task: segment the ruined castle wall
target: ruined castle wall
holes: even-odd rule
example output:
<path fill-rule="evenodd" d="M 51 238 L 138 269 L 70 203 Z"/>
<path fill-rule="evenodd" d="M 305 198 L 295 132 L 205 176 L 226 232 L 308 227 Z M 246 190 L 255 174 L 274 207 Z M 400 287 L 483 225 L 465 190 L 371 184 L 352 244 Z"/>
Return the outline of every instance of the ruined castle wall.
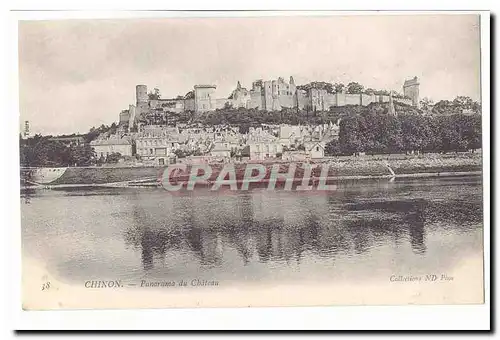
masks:
<path fill-rule="evenodd" d="M 160 108 L 164 111 L 174 112 L 179 113 L 183 112 L 185 110 L 184 101 L 183 99 L 159 99 L 161 100 L 156 100 L 154 101 L 157 109 L 161 109 Z M 154 100 L 150 101 L 150 106 L 153 107 L 153 101 Z"/>
<path fill-rule="evenodd" d="M 361 105 L 361 95 L 359 94 L 345 94 L 345 105 Z"/>
<path fill-rule="evenodd" d="M 288 108 L 292 108 L 296 106 L 296 104 L 294 100 L 294 96 L 292 95 L 284 94 L 286 95 L 280 95 L 279 100 L 281 108 L 282 107 Z"/>
<path fill-rule="evenodd" d="M 330 93 L 326 93 L 324 100 L 325 111 L 329 110 L 330 107 L 336 105 L 336 98 L 335 94 Z"/>
<path fill-rule="evenodd" d="M 362 94 L 361 97 L 361 105 L 366 106 L 372 103 L 377 101 L 376 96 L 374 95 Z"/>
<path fill-rule="evenodd" d="M 133 127 L 134 124 L 137 119 L 136 118 L 136 107 L 133 105 L 129 105 L 129 126 L 130 128 Z"/>
<path fill-rule="evenodd" d="M 390 100 L 390 96 L 386 95 L 379 95 L 381 96 L 377 96 L 379 97 L 378 102 L 382 103 L 389 102 Z"/>
<path fill-rule="evenodd" d="M 412 99 L 404 98 L 394 98 L 394 102 L 397 102 L 412 106 L 413 105 L 413 101 Z"/>
<path fill-rule="evenodd" d="M 149 103 L 147 102 L 139 102 L 141 103 L 137 103 L 136 110 L 136 115 L 137 119 L 139 119 L 149 112 Z"/>
<path fill-rule="evenodd" d="M 257 109 L 262 110 L 263 105 L 262 100 L 261 89 L 260 87 L 256 87 L 256 89 L 250 91 L 250 99 L 249 108 L 253 108 Z"/>
<path fill-rule="evenodd" d="M 216 100 L 216 109 L 222 109 L 225 107 L 226 103 L 233 106 L 235 108 L 237 108 L 238 102 L 239 101 L 229 99 L 221 98 L 217 99 Z"/>
<path fill-rule="evenodd" d="M 346 103 L 345 97 L 347 96 L 343 93 L 336 93 L 335 96 L 336 106 L 344 106 L 346 105 L 345 101 Z"/>
<path fill-rule="evenodd" d="M 123 110 L 119 115 L 119 123 L 122 124 L 124 123 L 128 123 L 130 116 L 129 110 Z"/>
<path fill-rule="evenodd" d="M 308 97 L 306 92 L 304 91 L 297 91 L 297 101 L 299 109 L 307 109 L 310 105 L 309 97 Z"/>
<path fill-rule="evenodd" d="M 263 84 L 263 105 L 262 109 L 268 111 L 272 111 L 273 107 L 273 102 L 272 85 L 272 81 L 265 81 Z"/>

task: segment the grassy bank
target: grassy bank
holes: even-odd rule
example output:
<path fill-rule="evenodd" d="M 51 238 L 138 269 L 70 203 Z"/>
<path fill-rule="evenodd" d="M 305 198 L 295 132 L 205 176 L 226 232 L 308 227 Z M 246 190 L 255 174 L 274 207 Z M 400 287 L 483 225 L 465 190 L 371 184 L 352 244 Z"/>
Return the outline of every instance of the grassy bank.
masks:
<path fill-rule="evenodd" d="M 481 165 L 482 161 L 480 153 L 472 154 L 448 154 L 444 155 L 438 154 L 412 155 L 384 155 L 349 157 L 332 157 L 312 162 L 318 166 L 313 167 L 313 177 L 320 177 L 321 164 L 328 164 L 328 177 L 363 176 L 387 176 L 391 174 L 386 165 L 389 165 L 397 175 L 424 173 L 433 173 L 464 172 L 481 171 Z M 100 184 L 131 181 L 135 180 L 148 179 L 152 182 L 161 177 L 164 169 L 163 167 L 86 167 L 68 168 L 62 176 L 50 184 L 54 185 L 71 184 Z M 210 179 L 214 181 L 225 164 L 220 163 L 212 165 L 213 172 Z M 246 163 L 237 163 L 236 168 L 238 177 L 242 177 L 246 167 Z M 304 172 L 300 163 L 296 172 L 296 177 L 302 177 Z M 289 162 L 282 162 L 281 172 L 287 172 Z M 269 178 L 269 171 L 275 162 L 265 162 Z M 188 174 L 183 173 L 178 180 L 187 180 Z"/>
<path fill-rule="evenodd" d="M 51 183 L 55 185 L 60 184 L 99 184 L 119 182 L 142 179 L 143 178 L 157 178 L 162 172 L 164 168 L 150 167 L 90 167 L 86 168 L 82 167 L 77 167 L 73 168 L 69 167 L 66 171 L 60 178 Z"/>
<path fill-rule="evenodd" d="M 480 153 L 460 153 L 456 154 L 434 154 L 412 155 L 383 155 L 363 156 L 355 157 L 351 156 L 347 157 L 337 157 L 325 159 L 317 163 L 328 163 L 330 170 L 329 175 L 337 174 L 337 176 L 371 176 L 386 175 L 390 173 L 386 166 L 387 163 L 396 174 L 430 173 L 449 172 L 457 172 L 480 171 L 482 166 L 482 159 Z"/>

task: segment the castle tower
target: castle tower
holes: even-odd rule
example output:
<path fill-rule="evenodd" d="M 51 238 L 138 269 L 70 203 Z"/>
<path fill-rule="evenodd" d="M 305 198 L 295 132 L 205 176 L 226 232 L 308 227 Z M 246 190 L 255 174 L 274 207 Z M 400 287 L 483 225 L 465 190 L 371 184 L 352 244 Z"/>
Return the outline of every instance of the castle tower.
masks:
<path fill-rule="evenodd" d="M 138 107 L 140 103 L 147 103 L 148 101 L 147 86 L 145 85 L 136 85 L 136 103 Z"/>
<path fill-rule="evenodd" d="M 216 89 L 216 85 L 194 85 L 195 103 L 195 112 L 201 112 L 214 111 L 216 108 L 216 94 L 215 96 Z"/>
<path fill-rule="evenodd" d="M 145 85 L 136 85 L 136 107 L 135 114 L 137 118 L 138 119 L 144 116 L 149 110 L 149 98 L 147 92 L 147 86 Z"/>
<path fill-rule="evenodd" d="M 419 106 L 419 85 L 418 77 L 415 76 L 414 78 L 407 80 L 405 80 L 403 87 L 403 94 L 408 97 L 412 100 L 412 105 L 418 108 Z"/>

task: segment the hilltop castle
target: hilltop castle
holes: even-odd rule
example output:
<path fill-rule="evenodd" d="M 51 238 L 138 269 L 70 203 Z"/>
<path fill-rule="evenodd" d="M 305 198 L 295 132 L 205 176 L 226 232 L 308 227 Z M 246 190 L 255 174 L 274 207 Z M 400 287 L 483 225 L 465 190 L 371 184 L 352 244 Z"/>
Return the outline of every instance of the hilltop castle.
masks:
<path fill-rule="evenodd" d="M 298 89 L 292 76 L 287 83 L 282 77 L 275 80 L 258 80 L 253 82 L 250 90 L 241 86 L 239 81 L 228 98 L 218 98 L 216 92 L 216 85 L 195 85 L 193 90 L 184 96 L 173 99 L 163 99 L 156 97 L 151 98 L 147 91 L 147 85 L 136 85 L 136 105 L 129 105 L 129 110 L 123 110 L 120 115 L 120 123 L 128 122 L 130 127 L 141 115 L 154 110 L 167 111 L 180 113 L 185 111 L 202 112 L 208 112 L 227 107 L 253 109 L 268 111 L 278 111 L 284 108 L 294 108 L 315 111 L 325 111 L 332 107 L 351 105 L 361 105 L 365 106 L 375 102 L 385 103 L 391 101 L 391 96 L 361 93 L 357 94 L 349 94 L 344 92 L 330 93 L 325 89 L 311 88 L 307 90 Z M 419 86 L 418 77 L 406 81 L 403 86 L 404 98 L 394 98 L 394 101 L 418 107 L 419 101 Z"/>

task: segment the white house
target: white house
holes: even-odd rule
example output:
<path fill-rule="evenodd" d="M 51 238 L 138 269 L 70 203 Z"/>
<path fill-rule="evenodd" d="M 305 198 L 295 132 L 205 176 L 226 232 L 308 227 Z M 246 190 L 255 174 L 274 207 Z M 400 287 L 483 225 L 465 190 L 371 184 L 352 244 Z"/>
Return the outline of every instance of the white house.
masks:
<path fill-rule="evenodd" d="M 119 153 L 123 156 L 132 156 L 132 142 L 127 138 L 120 138 L 116 136 L 114 137 L 94 140 L 90 142 L 91 147 L 93 148 L 98 158 L 102 157 L 106 158 L 108 156 L 113 153 Z"/>
<path fill-rule="evenodd" d="M 315 141 L 317 142 L 305 142 L 304 145 L 306 151 L 311 159 L 316 159 L 325 157 L 324 156 L 325 150 L 325 146 L 323 142 Z"/>

